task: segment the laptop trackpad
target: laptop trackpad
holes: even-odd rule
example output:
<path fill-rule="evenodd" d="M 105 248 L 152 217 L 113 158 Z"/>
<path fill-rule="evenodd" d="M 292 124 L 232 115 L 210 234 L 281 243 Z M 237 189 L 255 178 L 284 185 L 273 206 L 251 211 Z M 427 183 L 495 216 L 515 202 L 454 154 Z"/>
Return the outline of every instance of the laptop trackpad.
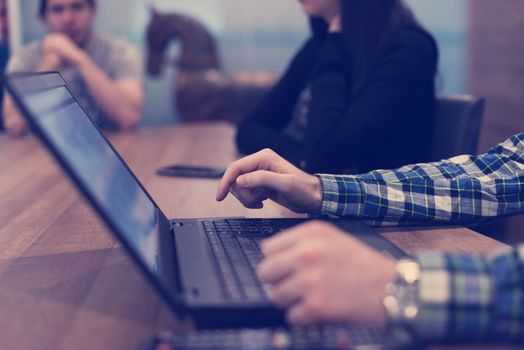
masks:
<path fill-rule="evenodd" d="M 204 234 L 200 229 L 200 224 L 196 221 L 185 221 L 182 226 L 175 226 L 175 241 L 182 283 L 182 287 L 184 288 L 187 301 L 190 305 L 194 303 L 201 304 L 206 304 L 223 303 L 224 299 L 219 283 L 215 268 L 212 263 L 207 239 Z"/>

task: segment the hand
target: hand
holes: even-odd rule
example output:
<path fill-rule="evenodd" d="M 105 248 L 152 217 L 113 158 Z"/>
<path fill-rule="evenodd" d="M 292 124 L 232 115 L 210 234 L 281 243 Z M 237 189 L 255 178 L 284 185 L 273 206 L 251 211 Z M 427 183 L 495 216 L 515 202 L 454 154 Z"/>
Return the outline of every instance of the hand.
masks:
<path fill-rule="evenodd" d="M 44 57 L 55 56 L 59 58 L 63 63 L 67 63 L 75 65 L 78 65 L 84 57 L 85 54 L 83 50 L 81 49 L 66 35 L 58 33 L 48 34 L 44 39 L 42 48 Z"/>
<path fill-rule="evenodd" d="M 271 150 L 266 149 L 232 163 L 227 169 L 219 185 L 216 197 L 218 201 L 224 200 L 230 191 L 246 208 L 258 209 L 263 207 L 262 201 L 270 199 L 298 213 L 308 213 L 312 214 L 319 213 L 321 208 L 322 197 L 320 180 L 316 176 L 309 175 L 298 169 Z"/>
<path fill-rule="evenodd" d="M 258 276 L 263 282 L 273 285 L 270 295 L 273 302 L 278 306 L 287 309 L 287 317 L 290 324 L 297 325 L 308 325 L 322 323 L 339 323 L 344 322 L 382 325 L 386 324 L 386 313 L 381 301 L 385 296 L 385 286 L 393 281 L 396 275 L 396 264 L 394 260 L 372 249 L 334 226 L 320 222 L 311 222 L 296 227 L 264 242 L 262 248 L 265 258 L 258 267 Z"/>

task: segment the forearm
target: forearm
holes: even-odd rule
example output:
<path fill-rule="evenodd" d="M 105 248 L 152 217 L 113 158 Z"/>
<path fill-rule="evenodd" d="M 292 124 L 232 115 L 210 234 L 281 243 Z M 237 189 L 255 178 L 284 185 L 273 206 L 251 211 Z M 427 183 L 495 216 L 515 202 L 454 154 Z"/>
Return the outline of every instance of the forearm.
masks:
<path fill-rule="evenodd" d="M 128 129 L 138 124 L 142 115 L 143 105 L 143 97 L 141 91 L 134 93 L 130 93 L 125 91 L 104 72 L 84 53 L 76 65 L 94 99 L 100 107 L 102 111 L 118 125 L 121 129 Z"/>
<path fill-rule="evenodd" d="M 523 135 L 518 135 L 495 148 L 488 153 L 477 157 L 463 156 L 440 162 L 405 167 L 392 171 L 375 171 L 359 176 L 344 176 L 320 175 L 323 187 L 322 213 L 356 217 L 369 220 L 375 225 L 418 224 L 440 222 L 463 224 L 470 224 L 511 215 L 521 212 L 524 202 L 523 166 L 521 156 L 524 152 Z"/>
<path fill-rule="evenodd" d="M 484 340 L 509 343 L 524 343 L 524 267 L 524 245 L 489 258 L 482 257 L 431 252 L 419 254 L 416 258 L 421 267 L 418 296 L 419 300 L 419 313 L 413 324 L 415 333 L 421 340 L 434 341 L 480 341 Z"/>
<path fill-rule="evenodd" d="M 4 126 L 7 133 L 12 136 L 16 137 L 21 136 L 25 133 L 27 129 L 27 125 L 25 121 L 14 104 L 13 100 L 7 93 L 4 97 L 3 110 Z"/>
<path fill-rule="evenodd" d="M 412 225 L 442 223 L 450 223 L 464 225 L 475 224 L 515 214 L 521 212 L 522 202 L 505 202 L 504 195 L 500 194 L 505 185 L 485 184 L 476 179 L 446 180 L 435 181 L 429 180 L 424 181 L 385 183 L 380 178 L 370 179 L 364 179 L 360 177 L 340 177 L 321 175 L 324 191 L 322 213 L 343 216 L 357 217 L 369 221 L 373 226 Z M 517 185 L 513 182 L 508 181 L 508 188 Z M 457 194 L 463 190 L 463 195 Z"/>
<path fill-rule="evenodd" d="M 42 56 L 39 63 L 36 67 L 35 71 L 38 72 L 42 72 L 54 70 L 58 70 L 62 65 L 63 64 L 61 58 L 55 54 L 51 54 L 47 53 Z"/>

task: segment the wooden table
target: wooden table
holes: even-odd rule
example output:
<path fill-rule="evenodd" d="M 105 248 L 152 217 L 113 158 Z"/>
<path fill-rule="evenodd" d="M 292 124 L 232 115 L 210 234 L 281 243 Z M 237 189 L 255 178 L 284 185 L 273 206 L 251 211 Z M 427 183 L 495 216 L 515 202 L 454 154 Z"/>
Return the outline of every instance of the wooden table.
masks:
<path fill-rule="evenodd" d="M 123 252 L 120 246 L 80 197 L 37 141 L 31 137 L 15 140 L 0 135 L 0 349 L 135 349 L 146 339 L 162 329 L 184 330 L 188 324 L 172 318 L 167 307 L 147 284 Z M 278 205 L 268 205 L 261 211 L 247 210 L 230 197 L 223 203 L 215 202 L 214 197 L 217 181 L 167 178 L 155 176 L 157 166 L 178 163 L 224 166 L 236 158 L 232 128 L 224 124 L 200 124 L 144 129 L 135 133 L 111 135 L 113 143 L 168 217 L 182 218 L 228 216 L 269 217 L 287 217 L 293 214 Z M 504 245 L 464 228 L 447 229 L 384 229 L 384 234 L 408 252 L 420 249 L 435 248 L 451 251 L 488 253 Z"/>

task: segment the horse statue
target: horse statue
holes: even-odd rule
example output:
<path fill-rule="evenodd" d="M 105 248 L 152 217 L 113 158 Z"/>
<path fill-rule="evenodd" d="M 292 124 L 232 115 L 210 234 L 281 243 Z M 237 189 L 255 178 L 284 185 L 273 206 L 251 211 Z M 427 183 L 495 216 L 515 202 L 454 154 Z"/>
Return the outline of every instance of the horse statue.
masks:
<path fill-rule="evenodd" d="M 175 107 L 184 121 L 228 120 L 234 123 L 239 122 L 263 97 L 275 82 L 277 78 L 275 74 L 262 72 L 254 73 L 238 73 L 230 75 L 224 71 L 215 40 L 206 27 L 193 18 L 177 13 L 163 14 L 152 8 L 151 20 L 147 28 L 147 45 L 148 49 L 147 64 L 148 73 L 153 76 L 160 75 L 165 65 L 171 63 L 177 71 L 173 87 Z M 180 56 L 173 62 L 168 62 L 166 52 L 169 44 L 176 40 L 180 41 L 181 45 Z"/>

